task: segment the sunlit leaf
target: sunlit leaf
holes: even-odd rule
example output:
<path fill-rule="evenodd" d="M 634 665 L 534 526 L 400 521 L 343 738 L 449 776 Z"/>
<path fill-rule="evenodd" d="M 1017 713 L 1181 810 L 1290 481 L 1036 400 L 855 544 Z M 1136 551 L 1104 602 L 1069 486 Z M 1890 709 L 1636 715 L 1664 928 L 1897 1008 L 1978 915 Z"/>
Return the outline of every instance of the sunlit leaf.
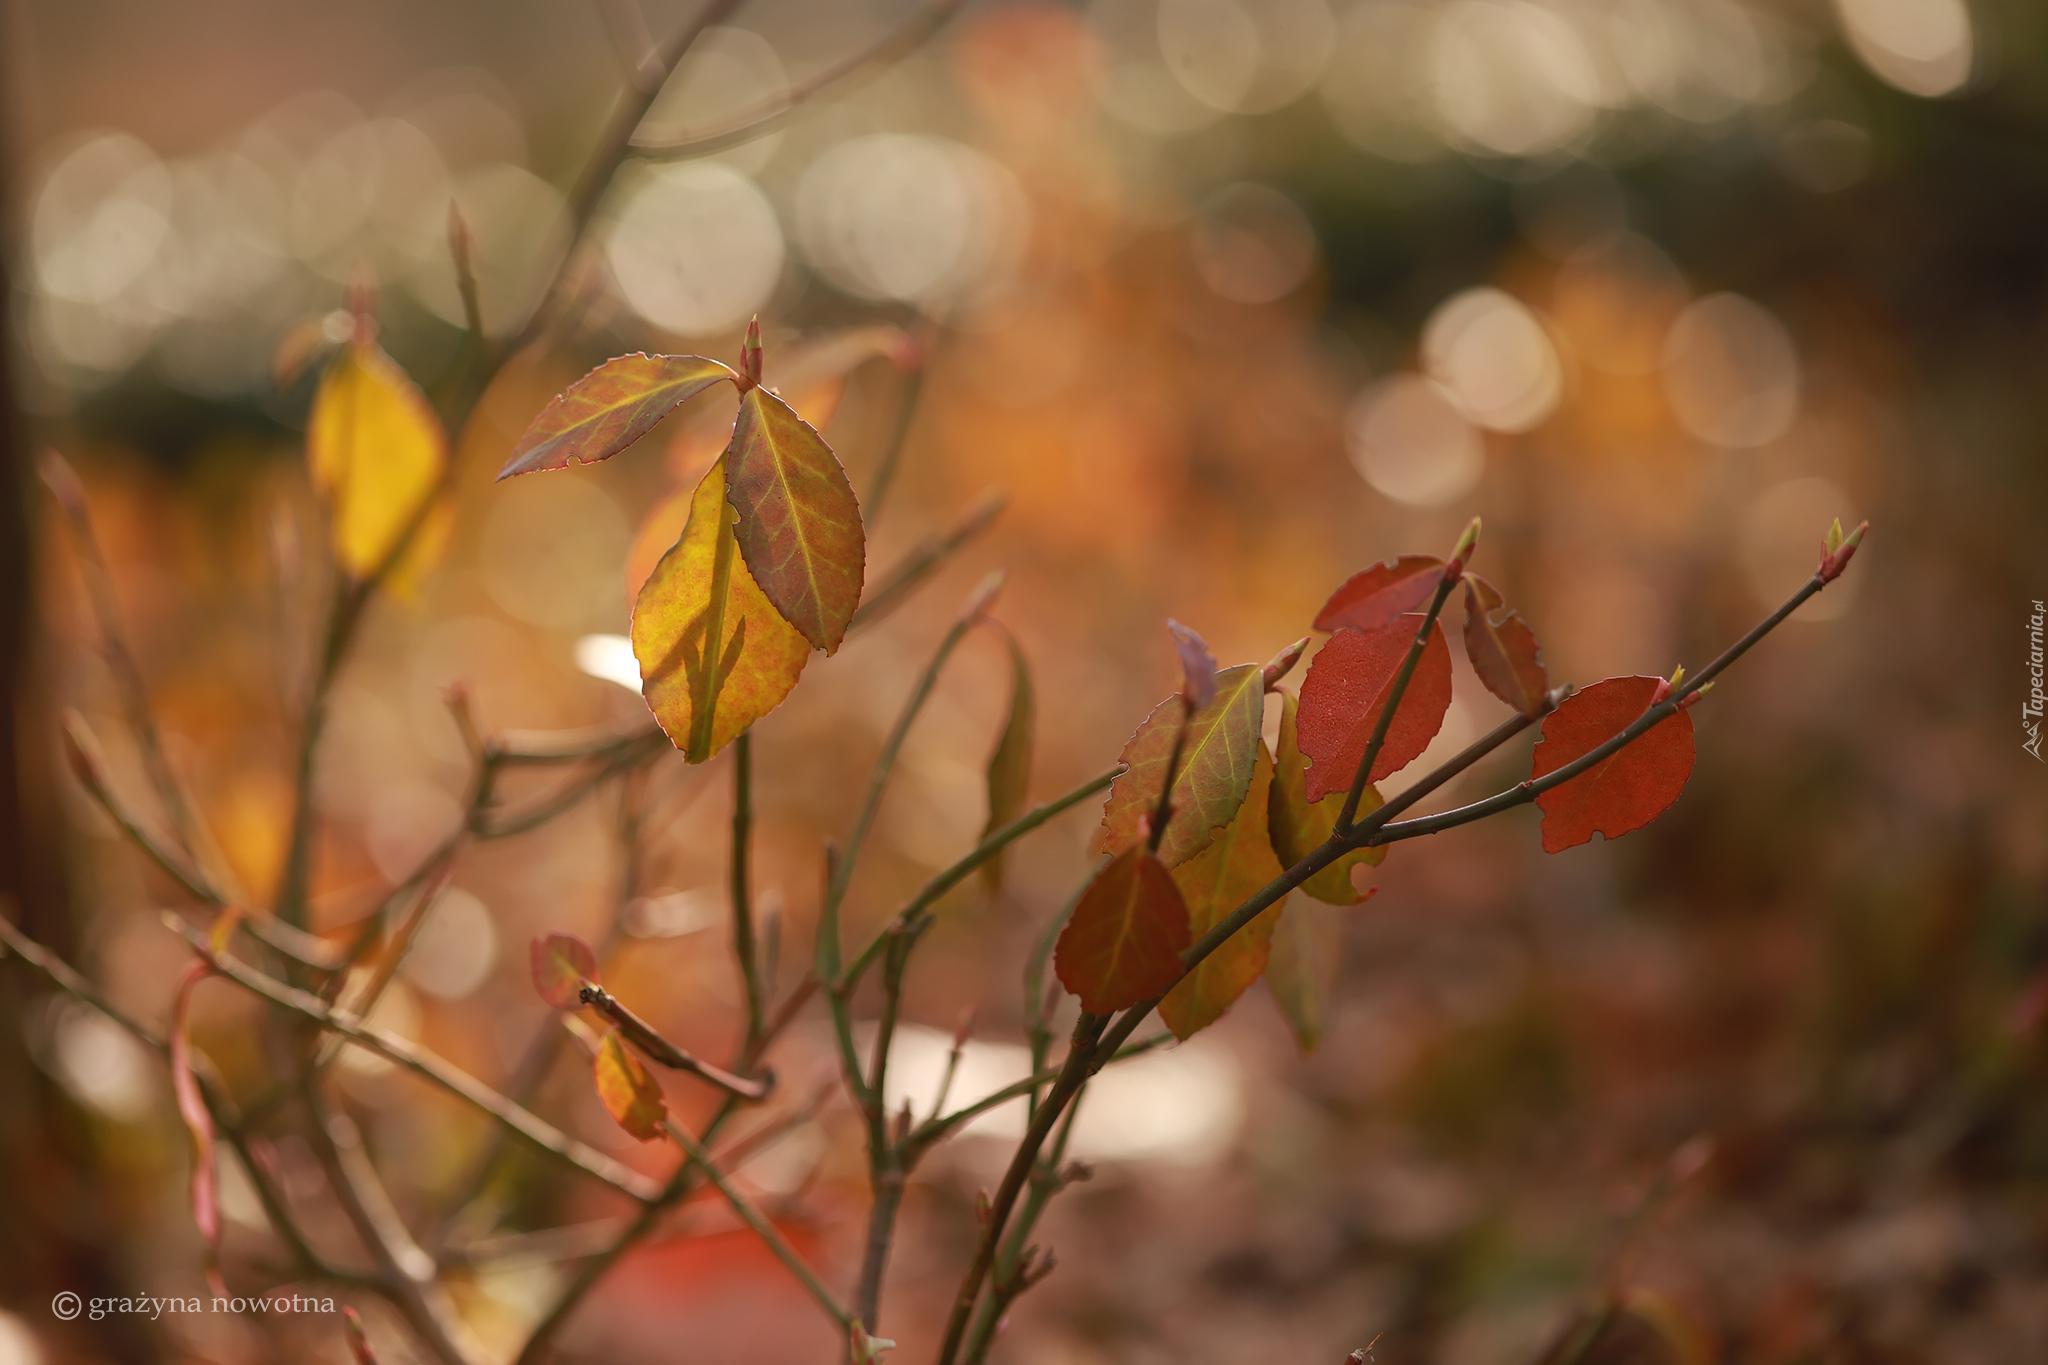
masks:
<path fill-rule="evenodd" d="M 1538 715 L 1549 686 L 1535 634 L 1515 609 L 1506 606 L 1500 592 L 1484 579 L 1468 573 L 1464 578 L 1465 592 L 1464 642 L 1467 654 L 1480 681 L 1490 692 L 1525 715 Z"/>
<path fill-rule="evenodd" d="M 169 1056 L 176 1104 L 191 1140 L 190 1210 L 195 1224 L 207 1248 L 206 1272 L 210 1284 L 219 1292 L 218 1254 L 221 1235 L 215 1155 L 215 1130 L 194 1070 L 188 1030 L 191 995 L 197 984 L 213 972 L 205 961 L 195 961 L 186 971 L 176 989 L 169 1022 Z"/>
<path fill-rule="evenodd" d="M 1246 664 L 1220 671 L 1213 700 L 1192 717 L 1174 784 L 1173 809 L 1157 854 L 1171 868 L 1206 847 L 1215 831 L 1231 821 L 1245 797 L 1256 761 L 1263 715 L 1263 674 L 1260 665 Z M 1154 810 L 1184 708 L 1178 694 L 1157 706 L 1125 745 L 1120 757 L 1127 769 L 1115 779 L 1105 806 L 1103 851 L 1114 855 L 1143 843 L 1142 819 Z"/>
<path fill-rule="evenodd" d="M 737 520 L 738 544 L 754 579 L 783 617 L 817 648 L 835 652 L 861 597 L 866 546 L 858 504 L 845 472 L 821 436 L 775 395 L 756 387 L 742 397 L 728 454 L 728 487 Z"/>
<path fill-rule="evenodd" d="M 1369 633 L 1340 628 L 1316 655 L 1302 686 L 1297 731 L 1301 749 L 1312 762 L 1305 779 L 1306 799 L 1317 802 L 1330 792 L 1347 792 L 1423 616 L 1412 613 Z M 1440 728 L 1451 698 L 1451 666 L 1443 631 L 1433 628 L 1367 780 L 1376 783 L 1407 765 L 1422 753 Z"/>
<path fill-rule="evenodd" d="M 570 934 L 552 933 L 532 939 L 530 947 L 530 962 L 532 978 L 538 994 L 550 1005 L 558 1009 L 575 1009 L 579 1004 L 579 993 L 583 985 L 599 981 L 594 951 L 581 938 Z"/>
<path fill-rule="evenodd" d="M 696 482 L 670 491 L 655 502 L 643 518 L 633 537 L 626 556 L 625 579 L 627 600 L 634 601 L 662 558 L 680 539 L 688 523 L 697 488 Z M 699 482 L 703 477 L 701 471 L 695 476 Z"/>
<path fill-rule="evenodd" d="M 1005 724 L 987 766 L 988 818 L 982 833 L 983 839 L 1024 812 L 1035 739 L 1035 694 L 1029 665 L 1016 638 L 1006 629 L 1000 630 L 1011 661 L 1010 704 Z M 992 856 L 982 867 L 983 880 L 990 895 L 1001 890 L 1005 849 Z"/>
<path fill-rule="evenodd" d="M 499 478 L 543 470 L 566 468 L 571 462 L 592 463 L 610 458 L 640 439 L 677 406 L 720 381 L 738 379 L 727 366 L 704 357 L 648 355 L 637 353 L 610 359 L 569 386 L 538 415 L 518 441 Z"/>
<path fill-rule="evenodd" d="M 642 587 L 633 612 L 632 638 L 647 703 L 669 737 L 693 764 L 709 758 L 788 696 L 809 657 L 810 645 L 777 611 L 751 577 L 730 533 L 723 537 L 725 563 L 721 574 L 720 533 L 731 520 L 722 463 L 714 465 L 697 487 L 687 528 Z M 707 648 L 716 625 L 716 650 Z M 708 709 L 701 701 L 716 694 Z"/>
<path fill-rule="evenodd" d="M 1323 1037 L 1329 1021 L 1332 999 L 1341 972 L 1344 914 L 1339 908 L 1306 897 L 1289 897 L 1273 934 L 1265 982 L 1304 1055 L 1312 1051 Z"/>
<path fill-rule="evenodd" d="M 1377 564 L 1351 577 L 1332 594 L 1312 623 L 1318 631 L 1334 631 L 1346 627 L 1367 633 L 1390 623 L 1403 614 L 1416 610 L 1429 600 L 1442 578 L 1444 561 L 1428 556 L 1407 555 Z"/>
<path fill-rule="evenodd" d="M 1128 850 L 1112 860 L 1086 889 L 1057 941 L 1054 956 L 1055 973 L 1069 992 L 1079 997 L 1084 1010 L 1102 1015 L 1166 992 L 1181 970 L 1179 955 L 1191 943 L 1187 909 L 1171 874 L 1160 860 L 1141 848 Z"/>
<path fill-rule="evenodd" d="M 1270 843 L 1268 831 L 1268 802 L 1274 775 L 1273 760 L 1261 742 L 1251 787 L 1234 820 L 1200 853 L 1171 871 L 1185 904 L 1191 940 L 1200 938 L 1245 900 L 1281 875 L 1282 867 Z M 1182 1041 L 1216 1021 L 1265 970 L 1280 905 L 1274 905 L 1254 918 L 1204 959 L 1164 997 L 1158 1009 L 1162 1019 Z"/>
<path fill-rule="evenodd" d="M 645 1067 L 625 1046 L 616 1032 L 606 1032 L 593 1062 L 596 1091 L 607 1112 L 627 1132 L 644 1142 L 661 1137 L 667 1110 L 662 1091 Z"/>
<path fill-rule="evenodd" d="M 342 348 L 323 375 L 308 418 L 307 451 L 313 479 L 329 503 L 335 554 L 344 571 L 363 579 L 385 563 L 403 532 L 437 488 L 447 462 L 447 441 L 439 421 L 419 390 L 381 349 L 356 343 Z"/>
<path fill-rule="evenodd" d="M 1611 840 L 1648 824 L 1672 804 L 1681 793 L 1695 762 L 1694 726 L 1689 712 L 1679 711 L 1582 774 L 1538 795 L 1544 850 L 1553 853 L 1590 841 L 1596 831 Z M 1532 778 L 1541 778 L 1593 750 L 1644 715 L 1663 680 L 1654 677 L 1624 676 L 1603 680 L 1573 694 L 1543 721 L 1541 739 L 1534 748 Z"/>
<path fill-rule="evenodd" d="M 1298 741 L 1298 705 L 1294 697 L 1282 691 L 1283 705 L 1269 815 L 1271 845 L 1282 867 L 1291 867 L 1319 847 L 1332 833 L 1347 792 L 1339 790 L 1311 804 L 1306 795 L 1307 758 L 1301 753 Z M 1386 846 L 1371 846 L 1345 854 L 1302 884 L 1301 891 L 1332 905 L 1354 905 L 1366 897 L 1351 882 L 1352 867 L 1377 865 L 1385 859 Z M 1383 804 L 1376 788 L 1366 786 L 1357 814 L 1360 819 Z"/>

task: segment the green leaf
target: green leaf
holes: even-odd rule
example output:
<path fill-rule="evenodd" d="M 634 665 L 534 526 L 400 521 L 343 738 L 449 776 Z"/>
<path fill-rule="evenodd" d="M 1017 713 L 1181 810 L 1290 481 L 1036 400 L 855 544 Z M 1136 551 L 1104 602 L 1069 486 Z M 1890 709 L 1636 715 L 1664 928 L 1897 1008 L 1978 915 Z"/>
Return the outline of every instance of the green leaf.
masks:
<path fill-rule="evenodd" d="M 438 486 L 447 462 L 447 438 L 429 403 L 389 356 L 373 345 L 352 344 L 343 348 L 323 375 L 308 418 L 307 451 L 314 481 L 330 503 L 334 552 L 343 569 L 360 580 L 383 566 L 402 534 Z"/>
<path fill-rule="evenodd" d="M 641 1062 L 626 1049 L 616 1031 L 604 1034 L 594 1061 L 594 1077 L 596 1091 L 607 1112 L 627 1132 L 644 1142 L 662 1137 L 667 1110 L 662 1091 Z"/>
<path fill-rule="evenodd" d="M 756 386 L 743 395 L 726 459 L 730 500 L 738 513 L 737 542 L 754 579 L 782 616 L 816 647 L 832 654 L 837 649 L 860 599 L 864 572 L 865 544 L 858 503 L 842 467 L 820 434 L 777 396 Z"/>
<path fill-rule="evenodd" d="M 796 683 L 808 658 L 811 646 L 775 609 L 734 551 L 723 461 L 708 470 L 698 487 L 684 534 L 653 571 L 635 603 L 631 630 L 646 701 L 666 733 L 691 763 L 704 762 L 783 700 Z"/>
<path fill-rule="evenodd" d="M 677 406 L 716 383 L 738 378 L 727 366 L 705 357 L 634 354 L 610 359 L 569 386 L 539 414 L 518 441 L 499 478 L 605 460 L 634 444 Z"/>
<path fill-rule="evenodd" d="M 1268 804 L 1274 776 L 1274 762 L 1261 742 L 1250 789 L 1234 820 L 1199 854 L 1172 870 L 1171 875 L 1185 902 L 1191 939 L 1203 936 L 1245 900 L 1279 877 L 1283 871 L 1268 836 Z M 1184 1040 L 1221 1017 L 1266 969 L 1272 936 L 1281 910 L 1277 905 L 1261 913 L 1205 958 L 1162 999 L 1158 1013 L 1178 1039 Z"/>
<path fill-rule="evenodd" d="M 1181 969 L 1179 955 L 1191 943 L 1187 910 L 1176 884 L 1161 861 L 1142 848 L 1132 848 L 1112 860 L 1087 888 L 1059 937 L 1054 953 L 1055 974 L 1068 991 L 1079 997 L 1083 1010 L 1104 1015 L 1164 993 L 1174 982 Z"/>
<path fill-rule="evenodd" d="M 1327 1029 L 1333 995 L 1341 968 L 1343 915 L 1338 908 L 1313 899 L 1290 896 L 1284 903 L 1284 908 L 1274 932 L 1265 981 L 1304 1055 L 1314 1050 Z"/>
<path fill-rule="evenodd" d="M 1305 795 L 1308 761 L 1299 748 L 1297 726 L 1298 703 L 1292 695 L 1282 692 L 1282 714 L 1269 816 L 1270 843 L 1283 869 L 1300 861 L 1330 837 L 1347 792 L 1334 792 L 1311 804 Z M 1349 852 L 1305 881 L 1299 889 L 1318 900 L 1335 905 L 1354 905 L 1366 897 L 1351 882 L 1352 867 L 1379 865 L 1388 851 L 1382 844 Z M 1368 785 L 1363 792 L 1357 817 L 1363 818 L 1384 803 L 1376 788 Z"/>
<path fill-rule="evenodd" d="M 987 766 L 988 818 L 980 837 L 984 839 L 1022 813 L 1025 806 L 1035 739 L 1035 694 L 1029 666 L 1018 641 L 1008 629 L 991 622 L 1000 631 L 1010 654 L 1011 670 L 1010 704 L 1005 724 Z M 1002 887 L 1005 852 L 998 852 L 982 865 L 982 877 L 990 895 L 997 893 Z"/>
<path fill-rule="evenodd" d="M 1231 822 L 1248 792 L 1257 758 L 1263 714 L 1263 672 L 1259 665 L 1246 663 L 1217 673 L 1214 699 L 1191 718 L 1172 795 L 1173 808 L 1157 856 L 1171 868 L 1205 848 L 1217 830 Z M 1142 844 L 1141 819 L 1155 809 L 1183 707 L 1178 695 L 1158 705 L 1126 744 L 1119 758 L 1127 767 L 1113 785 L 1105 806 L 1103 852 L 1114 855 Z"/>

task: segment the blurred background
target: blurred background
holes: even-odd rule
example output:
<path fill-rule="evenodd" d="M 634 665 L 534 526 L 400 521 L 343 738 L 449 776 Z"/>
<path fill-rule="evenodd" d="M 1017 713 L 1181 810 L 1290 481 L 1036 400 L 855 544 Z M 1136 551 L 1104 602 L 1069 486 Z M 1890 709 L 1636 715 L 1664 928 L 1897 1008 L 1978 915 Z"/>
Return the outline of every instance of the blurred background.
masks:
<path fill-rule="evenodd" d="M 607 466 L 491 484 L 515 436 L 552 393 L 604 357 L 639 349 L 731 356 L 755 313 L 776 349 L 839 326 L 891 322 L 928 348 L 918 387 L 880 358 L 857 369 L 827 432 L 865 496 L 910 397 L 900 479 L 870 529 L 870 577 L 994 488 L 1008 509 L 919 599 L 828 660 L 756 732 L 759 887 L 782 909 L 784 990 L 807 961 L 823 840 L 843 835 L 883 734 L 965 593 L 994 565 L 1040 690 L 1034 800 L 1099 773 L 1175 680 L 1164 618 L 1192 623 L 1227 664 L 1273 656 L 1346 575 L 1395 553 L 1444 553 L 1473 514 L 1487 527 L 1476 564 L 1533 623 L 1555 682 L 1701 666 L 1811 574 L 1829 520 L 1874 523 L 1851 572 L 1742 662 L 1699 709 L 1700 763 L 1680 802 L 1641 834 L 1543 856 L 1530 810 L 1394 848 L 1366 905 L 1317 915 L 1333 991 L 1323 1044 L 1306 1058 L 1261 986 L 1210 1031 L 1092 1098 L 1076 1146 L 1097 1168 L 1045 1221 L 1060 1269 L 1017 1306 L 994 1358 L 1029 1363 L 1337 1361 L 1371 1341 L 1382 1365 L 1530 1365 L 1610 1285 L 1630 1306 L 1585 1361 L 1962 1364 L 2048 1360 L 2048 776 L 2024 749 L 2031 618 L 2048 586 L 2048 12 L 2021 0 L 975 0 L 910 58 L 716 156 L 632 160 L 597 213 L 572 323 L 501 375 L 458 442 L 463 500 L 440 568 L 369 615 L 320 752 L 314 910 L 337 929 L 361 914 L 458 820 L 467 760 L 441 693 L 463 681 L 488 732 L 643 724 L 631 670 L 618 682 L 636 527 L 707 465 L 731 405 L 704 398 Z M 231 872 L 261 903 L 279 878 L 296 730 L 325 605 L 324 531 L 301 448 L 312 377 L 273 377 L 280 344 L 317 338 L 362 262 L 375 271 L 385 346 L 431 394 L 461 357 L 463 316 L 443 225 L 452 199 L 473 223 L 485 328 L 513 332 L 566 241 L 565 200 L 636 48 L 617 4 L 17 0 L 5 6 L 5 652 L 13 718 L 0 854 L 22 926 L 156 1023 L 188 952 L 159 922 L 180 897 L 61 773 L 55 714 L 78 708 L 131 791 L 142 777 L 70 541 L 33 480 L 31 453 L 55 444 L 79 467 L 171 757 Z M 332 1319 L 53 1319 L 51 1294 L 204 1293 L 184 1192 L 187 1148 L 157 1059 L 11 963 L 0 996 L 0 1361 L 344 1359 Z M 729 771 L 669 756 L 537 833 L 473 848 L 378 1019 L 497 1083 L 552 1025 L 527 980 L 525 941 L 555 928 L 615 945 L 608 982 L 682 1043 L 718 1056 L 738 1028 L 723 891 Z M 693 1202 L 665 1237 L 622 1260 L 561 1339 L 571 1360 L 819 1361 L 835 1348 L 804 1296 L 720 1207 Z M 1024 844 L 1000 897 L 963 887 L 911 970 L 903 1072 L 921 1094 L 962 1011 L 975 1010 L 972 1075 L 1020 1066 L 1023 954 L 1088 869 L 1098 810 L 1088 803 Z M 1008 659 L 970 642 L 913 734 L 847 914 L 863 933 L 977 838 Z M 788 90 L 904 23 L 910 0 L 750 0 L 700 45 L 656 104 L 643 134 L 677 141 Z M 473 1209 L 459 1307 L 492 1352 L 517 1344 L 571 1264 L 517 1234 L 617 1213 L 587 1187 L 520 1156 Z M 913 1185 L 880 1330 L 926 1360 L 1015 1124 L 1000 1114 L 932 1159 Z M 858 1119 L 839 1100 L 742 1173 L 838 1286 L 852 1280 L 866 1208 Z M 354 1052 L 338 1087 L 408 1214 L 437 1208 L 484 1140 L 469 1111 Z M 238 1090 L 264 1074 L 251 998 L 205 987 L 194 1033 Z M 566 1056 L 533 1101 L 549 1118 L 653 1172 L 667 1159 L 612 1128 Z M 1417 773 L 1505 716 L 1461 661 L 1445 731 Z M 228 1162 L 229 1273 L 280 1255 Z M 796 1098 L 831 1060 L 809 1016 L 773 1056 Z M 1457 805 L 1526 776 L 1526 739 L 1430 799 Z M 644 25 L 665 37 L 691 9 L 652 2 Z M 410 1358 L 375 1303 L 363 1305 L 391 1360 Z"/>

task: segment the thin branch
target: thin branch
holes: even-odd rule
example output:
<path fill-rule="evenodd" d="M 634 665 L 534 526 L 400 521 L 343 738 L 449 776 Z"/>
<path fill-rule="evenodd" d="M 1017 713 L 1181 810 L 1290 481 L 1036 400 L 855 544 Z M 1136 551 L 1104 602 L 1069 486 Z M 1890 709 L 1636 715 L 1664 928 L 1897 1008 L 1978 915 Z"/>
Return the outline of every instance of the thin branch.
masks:
<path fill-rule="evenodd" d="M 633 136 L 632 149 L 642 155 L 665 159 L 681 159 L 712 154 L 740 144 L 773 130 L 797 109 L 824 94 L 877 73 L 918 48 L 951 17 L 963 0 L 937 0 L 869 49 L 830 66 L 778 96 L 758 102 L 718 124 L 666 138 Z"/>
<path fill-rule="evenodd" d="M 540 1148 L 642 1203 L 657 1198 L 660 1189 L 643 1175 L 564 1133 L 437 1055 L 395 1034 L 370 1026 L 347 1011 L 331 1008 L 310 993 L 272 979 L 233 958 L 213 953 L 203 934 L 187 925 L 173 925 L 220 973 L 275 1004 L 346 1037 L 442 1086 Z"/>
<path fill-rule="evenodd" d="M 741 1219 L 797 1278 L 823 1310 L 842 1328 L 850 1324 L 853 1316 L 840 1304 L 772 1224 L 711 1160 L 703 1146 L 684 1129 L 670 1121 L 664 1120 L 664 1127 L 668 1134 L 686 1154 L 690 1164 L 694 1165 L 718 1191 Z"/>
<path fill-rule="evenodd" d="M 764 1028 L 765 1001 L 755 937 L 749 874 L 749 858 L 752 821 L 752 768 L 750 731 L 743 731 L 733 740 L 734 804 L 729 862 L 733 949 L 741 979 L 746 1009 L 746 1030 L 742 1046 L 744 1055 L 756 1046 Z"/>
<path fill-rule="evenodd" d="M 755 1103 L 765 1099 L 773 1088 L 772 1077 L 754 1079 L 737 1076 L 698 1058 L 672 1043 L 645 1021 L 596 984 L 587 982 L 579 992 L 580 1002 L 595 1009 L 616 1027 L 621 1037 L 645 1057 L 665 1067 L 695 1076 L 736 1098 Z"/>

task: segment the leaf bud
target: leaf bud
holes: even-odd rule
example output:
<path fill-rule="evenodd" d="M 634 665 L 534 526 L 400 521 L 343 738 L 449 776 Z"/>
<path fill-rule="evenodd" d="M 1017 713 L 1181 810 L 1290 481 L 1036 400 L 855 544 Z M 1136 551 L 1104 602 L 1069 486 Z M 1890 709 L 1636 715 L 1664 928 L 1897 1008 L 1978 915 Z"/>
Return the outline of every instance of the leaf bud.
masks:
<path fill-rule="evenodd" d="M 983 617 L 990 608 L 1006 582 L 1006 570 L 997 567 L 984 577 L 969 596 L 961 611 L 959 619 L 963 622 L 971 622 Z"/>
<path fill-rule="evenodd" d="M 1825 551 L 1817 573 L 1823 583 L 1831 582 L 1841 574 L 1855 554 L 1869 525 L 1867 520 L 1859 523 L 1853 532 L 1836 547 Z"/>
<path fill-rule="evenodd" d="M 989 1227 L 992 1217 L 992 1204 L 988 1190 L 983 1186 L 977 1190 L 975 1201 L 975 1217 L 978 1226 L 984 1230 Z"/>
<path fill-rule="evenodd" d="M 1311 637 L 1304 637 L 1282 651 L 1262 668 L 1263 689 L 1269 693 L 1290 673 L 1303 655 Z"/>
<path fill-rule="evenodd" d="M 1481 530 L 1481 518 L 1475 516 L 1462 533 L 1444 570 L 1444 581 L 1455 583 L 1461 578 L 1466 564 L 1476 549 Z"/>
<path fill-rule="evenodd" d="M 376 1365 L 377 1357 L 371 1346 L 361 1319 L 355 1308 L 351 1306 L 344 1306 L 343 1311 L 345 1337 L 352 1356 L 357 1365 Z"/>
<path fill-rule="evenodd" d="M 955 1052 L 963 1049 L 970 1038 L 976 1019 L 976 1012 L 970 1007 L 961 1013 L 953 1034 L 952 1047 Z"/>
<path fill-rule="evenodd" d="M 741 392 L 761 384 L 762 368 L 761 338 L 758 316 L 751 320 L 742 346 L 740 360 Z"/>

